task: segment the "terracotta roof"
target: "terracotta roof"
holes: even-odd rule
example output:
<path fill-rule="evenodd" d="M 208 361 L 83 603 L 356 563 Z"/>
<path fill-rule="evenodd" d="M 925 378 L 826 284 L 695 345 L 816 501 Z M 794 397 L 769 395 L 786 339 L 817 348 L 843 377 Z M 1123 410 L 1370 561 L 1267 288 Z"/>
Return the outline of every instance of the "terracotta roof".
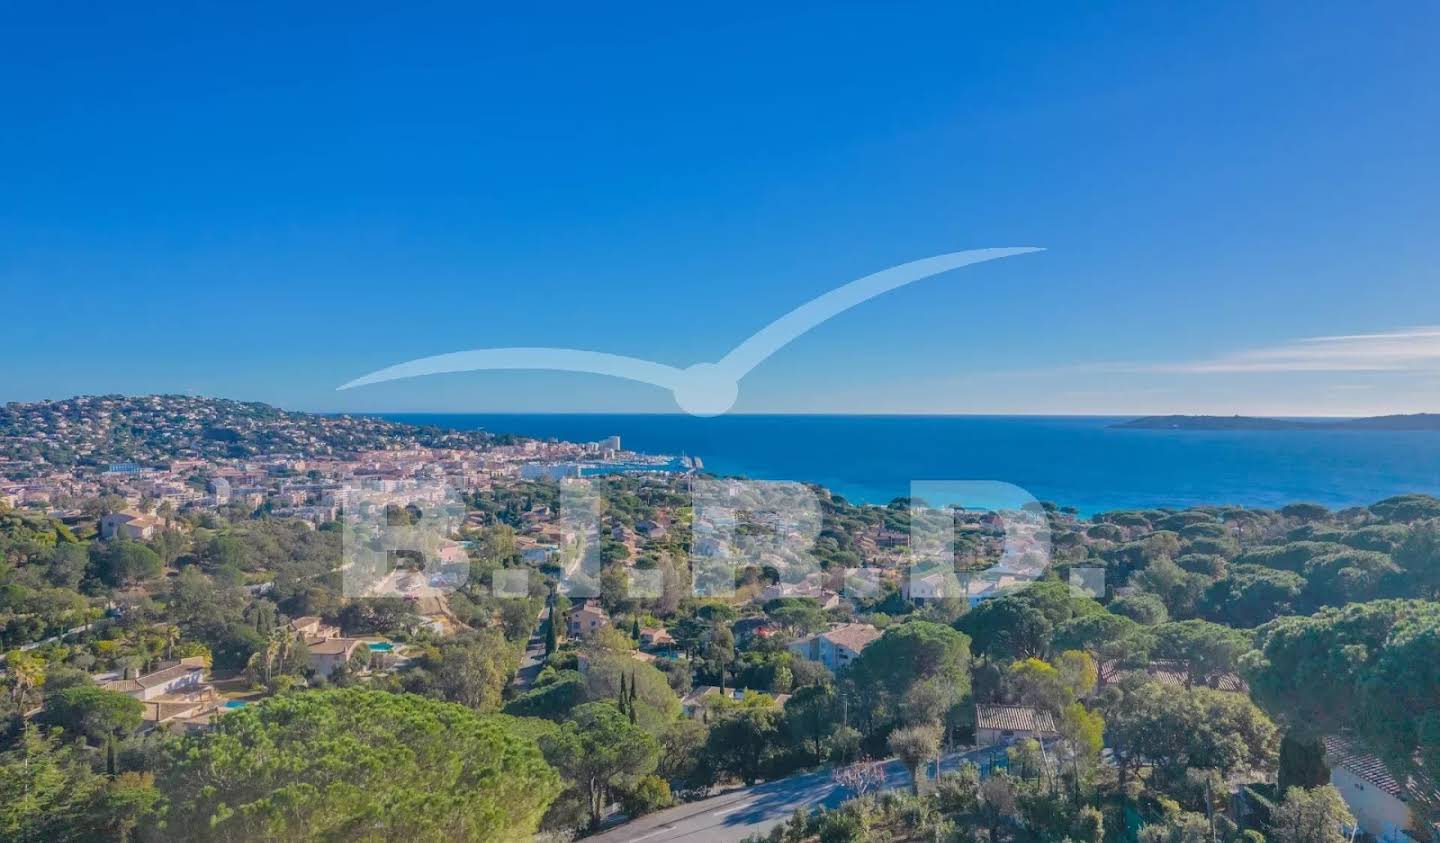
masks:
<path fill-rule="evenodd" d="M 1164 685 L 1184 687 L 1187 677 L 1187 672 L 1182 664 L 1172 661 L 1156 660 L 1137 668 L 1127 669 L 1112 661 L 1104 662 L 1101 666 L 1102 674 L 1108 676 L 1121 672 L 1143 673 Z M 1222 691 L 1245 694 L 1249 694 L 1249 687 L 1245 680 L 1237 674 L 1227 672 L 1214 676 L 1211 684 L 1197 683 L 1194 687 L 1208 687 Z"/>
<path fill-rule="evenodd" d="M 131 693 L 144 690 L 144 687 L 140 683 L 133 679 L 122 679 L 120 680 L 114 680 L 101 683 L 100 687 L 106 690 L 124 693 Z"/>
<path fill-rule="evenodd" d="M 655 644 L 670 643 L 674 643 L 674 638 L 664 627 L 657 628 L 641 628 L 641 638 L 649 638 Z"/>
<path fill-rule="evenodd" d="M 161 685 L 186 675 L 194 671 L 203 670 L 203 664 L 188 665 L 181 662 L 146 675 L 138 677 L 135 681 L 141 688 L 149 688 Z"/>
<path fill-rule="evenodd" d="M 1409 775 L 1403 785 L 1384 761 L 1350 738 L 1332 735 L 1324 737 L 1327 764 L 1340 767 L 1386 792 L 1391 796 L 1407 801 L 1420 795 L 1432 801 L 1440 798 L 1440 787 L 1422 775 Z"/>
<path fill-rule="evenodd" d="M 1056 732 L 1055 725 L 1051 714 L 1026 706 L 990 705 L 976 705 L 976 723 L 978 729 L 991 729 L 1007 731 Z"/>
<path fill-rule="evenodd" d="M 882 633 L 876 627 L 866 624 L 853 623 L 839 626 L 820 635 L 835 644 L 846 647 L 856 652 L 860 652 L 871 643 L 881 637 Z"/>
<path fill-rule="evenodd" d="M 306 640 L 306 645 L 311 655 L 348 655 L 364 643 L 361 639 L 341 638 L 317 639 Z"/>
<path fill-rule="evenodd" d="M 566 617 L 582 613 L 590 614 L 602 617 L 609 618 L 608 613 L 600 606 L 589 603 L 585 603 L 571 608 L 566 612 Z"/>

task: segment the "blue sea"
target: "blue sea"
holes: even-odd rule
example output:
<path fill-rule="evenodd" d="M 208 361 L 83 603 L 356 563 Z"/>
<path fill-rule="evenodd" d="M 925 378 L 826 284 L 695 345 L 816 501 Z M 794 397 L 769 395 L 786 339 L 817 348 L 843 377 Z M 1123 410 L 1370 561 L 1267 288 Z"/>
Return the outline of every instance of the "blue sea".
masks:
<path fill-rule="evenodd" d="M 1222 504 L 1272 508 L 1301 500 L 1337 507 L 1364 505 L 1405 491 L 1440 494 L 1440 432 L 1273 431 L 1170 431 L 1113 429 L 1110 425 L 1125 419 L 1090 417 L 732 415 L 709 419 L 678 415 L 524 414 L 382 414 L 397 421 L 573 441 L 592 441 L 619 434 L 626 449 L 648 453 L 699 456 L 708 472 L 765 479 L 797 480 L 821 484 L 855 502 L 884 503 L 909 493 L 911 480 L 989 480 L 1016 484 L 1039 499 L 1075 507 L 1086 514 L 1115 509 Z"/>

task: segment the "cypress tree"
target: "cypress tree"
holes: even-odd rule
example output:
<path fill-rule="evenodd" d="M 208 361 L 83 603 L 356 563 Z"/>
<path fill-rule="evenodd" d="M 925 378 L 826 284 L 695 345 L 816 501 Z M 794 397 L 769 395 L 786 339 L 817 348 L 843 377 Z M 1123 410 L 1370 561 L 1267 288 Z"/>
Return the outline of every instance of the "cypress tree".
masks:
<path fill-rule="evenodd" d="M 1323 742 L 1313 735 L 1303 735 L 1293 730 L 1287 732 L 1282 739 L 1279 750 L 1278 785 L 1282 794 L 1291 787 L 1311 788 L 1330 783 L 1330 772 L 1325 761 L 1325 752 Z"/>

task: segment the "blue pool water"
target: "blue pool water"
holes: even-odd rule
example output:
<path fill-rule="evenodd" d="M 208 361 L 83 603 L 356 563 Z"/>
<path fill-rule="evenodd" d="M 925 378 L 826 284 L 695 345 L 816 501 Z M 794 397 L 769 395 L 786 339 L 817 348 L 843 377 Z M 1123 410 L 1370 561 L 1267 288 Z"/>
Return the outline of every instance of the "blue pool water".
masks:
<path fill-rule="evenodd" d="M 394 646 L 391 642 L 372 642 L 368 644 L 368 649 L 373 652 L 389 652 L 393 650 Z"/>

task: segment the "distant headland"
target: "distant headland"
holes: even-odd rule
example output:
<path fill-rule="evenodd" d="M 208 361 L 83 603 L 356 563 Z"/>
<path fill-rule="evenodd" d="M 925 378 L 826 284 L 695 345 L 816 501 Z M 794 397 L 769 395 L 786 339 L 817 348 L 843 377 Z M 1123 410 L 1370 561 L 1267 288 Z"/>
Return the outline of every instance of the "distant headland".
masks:
<path fill-rule="evenodd" d="M 1396 431 L 1440 431 L 1440 414 L 1423 413 L 1404 415 L 1390 415 L 1364 418 L 1307 420 L 1236 416 L 1181 415 L 1149 416 L 1117 423 L 1110 426 L 1123 429 L 1213 431 L 1240 430 L 1271 430 L 1276 431 L 1299 430 Z"/>

